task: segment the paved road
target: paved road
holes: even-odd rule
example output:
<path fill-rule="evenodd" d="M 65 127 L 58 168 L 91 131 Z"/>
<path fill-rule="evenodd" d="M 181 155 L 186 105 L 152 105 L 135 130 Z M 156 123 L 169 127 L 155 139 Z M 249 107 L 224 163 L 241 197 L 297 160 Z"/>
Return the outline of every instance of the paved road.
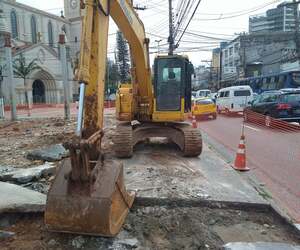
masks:
<path fill-rule="evenodd" d="M 272 193 L 272 197 L 283 207 L 296 222 L 300 224 L 300 133 L 284 133 L 267 128 L 248 123 L 245 128 L 247 156 L 248 166 L 251 168 L 251 172 L 255 174 L 259 181 L 265 184 L 268 190 Z M 200 121 L 199 123 L 202 130 L 219 143 L 225 146 L 225 149 L 234 155 L 237 149 L 241 132 L 241 126 L 243 119 L 240 117 L 229 117 L 221 115 L 214 121 Z"/>

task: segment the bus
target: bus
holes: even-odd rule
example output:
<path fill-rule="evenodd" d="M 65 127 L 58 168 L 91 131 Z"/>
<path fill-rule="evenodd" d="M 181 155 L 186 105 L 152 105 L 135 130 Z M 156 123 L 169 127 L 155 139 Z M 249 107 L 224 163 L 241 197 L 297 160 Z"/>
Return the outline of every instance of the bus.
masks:
<path fill-rule="evenodd" d="M 239 79 L 234 82 L 234 86 L 249 85 L 252 89 L 254 93 L 260 94 L 265 91 L 277 90 L 289 88 L 300 88 L 300 71 L 290 71 L 292 72 L 287 72 L 283 73 L 267 75 L 263 76 L 253 77 L 243 79 Z"/>

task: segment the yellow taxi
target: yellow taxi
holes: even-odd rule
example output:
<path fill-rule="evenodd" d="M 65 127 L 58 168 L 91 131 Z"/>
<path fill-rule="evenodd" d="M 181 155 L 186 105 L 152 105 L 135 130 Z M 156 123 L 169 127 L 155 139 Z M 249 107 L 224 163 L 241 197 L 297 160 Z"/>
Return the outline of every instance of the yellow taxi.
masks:
<path fill-rule="evenodd" d="M 192 115 L 196 117 L 196 118 L 211 117 L 213 118 L 211 119 L 216 119 L 217 117 L 217 109 L 216 105 L 211 98 L 197 98 L 192 101 Z"/>

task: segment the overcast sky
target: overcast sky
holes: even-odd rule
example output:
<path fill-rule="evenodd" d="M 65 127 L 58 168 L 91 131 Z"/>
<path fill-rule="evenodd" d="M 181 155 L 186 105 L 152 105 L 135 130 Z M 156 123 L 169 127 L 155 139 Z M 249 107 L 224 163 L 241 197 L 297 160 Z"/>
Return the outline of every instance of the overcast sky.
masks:
<path fill-rule="evenodd" d="M 178 51 L 195 50 L 191 53 L 182 52 L 188 54 L 194 65 L 205 64 L 202 60 L 211 60 L 211 49 L 218 46 L 218 43 L 222 40 L 229 40 L 233 38 L 235 34 L 248 30 L 248 23 L 249 15 L 254 15 L 262 13 L 268 9 L 274 7 L 284 1 L 276 0 L 253 0 L 249 1 L 241 0 L 202 0 L 196 13 L 188 29 L 189 34 L 187 33 L 182 37 Z M 151 41 L 152 52 L 157 51 L 157 43 L 154 41 L 162 39 L 161 44 L 161 50 L 165 50 L 167 41 L 168 31 L 168 0 L 135 0 L 134 3 L 142 6 L 146 6 L 147 10 L 138 12 L 145 25 L 147 34 Z M 59 0 L 43 1 L 39 0 L 19 0 L 17 1 L 58 15 L 63 8 L 64 0 Z M 115 46 L 113 36 L 110 39 L 109 51 L 112 52 Z M 174 13 L 176 14 L 179 0 L 173 0 Z M 112 25 L 109 33 L 114 33 L 116 29 L 114 25 Z M 194 35 L 194 33 L 203 36 L 209 37 L 209 39 Z M 194 0 L 195 6 L 198 1 Z M 150 58 L 153 58 L 153 53 Z"/>

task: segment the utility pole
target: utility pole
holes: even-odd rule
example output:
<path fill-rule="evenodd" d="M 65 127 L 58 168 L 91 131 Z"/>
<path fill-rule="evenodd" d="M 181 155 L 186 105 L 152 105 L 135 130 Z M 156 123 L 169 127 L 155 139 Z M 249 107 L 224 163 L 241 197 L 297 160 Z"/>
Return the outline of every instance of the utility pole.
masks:
<path fill-rule="evenodd" d="M 10 34 L 7 34 L 5 37 L 5 54 L 7 62 L 8 76 L 8 80 L 10 92 L 11 112 L 11 120 L 13 121 L 17 120 L 16 98 L 15 81 L 14 83 L 13 74 L 12 55 L 11 42 L 11 38 Z"/>
<path fill-rule="evenodd" d="M 169 44 L 169 55 L 173 55 L 174 47 L 174 32 L 173 19 L 173 15 L 172 0 L 169 0 L 169 36 L 168 40 Z"/>
<path fill-rule="evenodd" d="M 64 94 L 64 110 L 65 120 L 70 120 L 70 88 L 68 78 L 68 68 L 67 57 L 65 41 L 65 35 L 60 33 L 59 38 L 60 51 L 62 71 L 63 78 Z"/>

